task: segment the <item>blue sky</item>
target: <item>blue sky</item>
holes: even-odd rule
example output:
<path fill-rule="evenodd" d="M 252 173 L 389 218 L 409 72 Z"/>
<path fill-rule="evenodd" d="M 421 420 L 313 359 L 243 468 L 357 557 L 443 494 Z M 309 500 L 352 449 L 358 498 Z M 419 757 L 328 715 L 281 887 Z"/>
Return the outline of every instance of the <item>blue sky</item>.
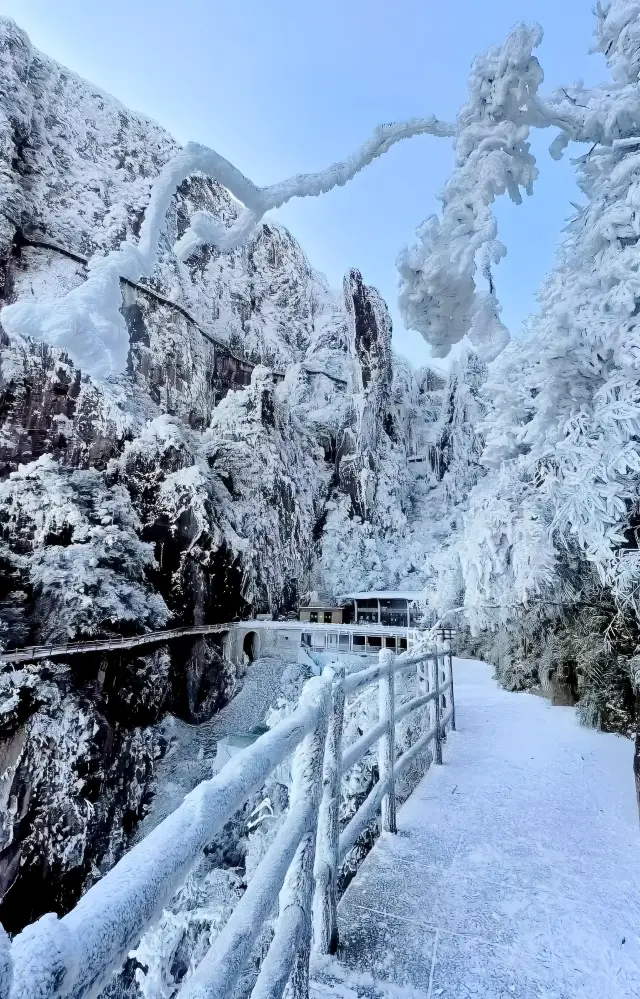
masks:
<path fill-rule="evenodd" d="M 465 97 L 468 69 L 475 54 L 500 41 L 517 20 L 539 21 L 546 33 L 538 54 L 545 71 L 545 91 L 580 78 L 592 83 L 606 76 L 601 56 L 588 55 L 593 25 L 592 0 L 508 0 L 444 2 L 440 0 L 217 0 L 109 0 L 109 4 L 79 0 L 0 0 L 0 11 L 16 19 L 37 46 L 132 107 L 157 120 L 183 142 L 194 140 L 213 146 L 258 183 L 270 183 L 299 172 L 318 169 L 351 151 L 381 122 L 431 114 L 451 120 Z M 366 281 L 379 287 L 393 311 L 395 347 L 417 365 L 429 359 L 429 349 L 418 334 L 405 331 L 397 314 L 395 261 L 400 248 L 412 239 L 416 226 L 439 206 L 436 197 L 452 166 L 451 142 L 421 136 L 400 144 L 346 186 L 320 198 L 292 202 L 275 214 L 299 239 L 311 261 L 338 286 L 347 267 L 359 266 Z M 513 335 L 535 305 L 535 291 L 550 264 L 571 200 L 578 198 L 569 161 L 553 162 L 546 151 L 552 135 L 540 132 L 533 138 L 541 174 L 534 197 L 518 208 L 503 200 L 495 209 L 508 254 L 495 273 L 505 321 Z"/>

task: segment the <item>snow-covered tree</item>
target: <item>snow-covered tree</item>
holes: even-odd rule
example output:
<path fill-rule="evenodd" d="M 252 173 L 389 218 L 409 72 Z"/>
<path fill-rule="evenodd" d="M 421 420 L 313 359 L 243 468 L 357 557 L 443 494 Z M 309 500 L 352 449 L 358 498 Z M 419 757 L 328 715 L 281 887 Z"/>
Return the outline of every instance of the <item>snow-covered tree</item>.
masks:
<path fill-rule="evenodd" d="M 601 578 L 620 599 L 634 600 L 640 565 L 634 531 L 639 502 L 640 460 L 637 443 L 640 429 L 640 343 L 637 247 L 640 236 L 640 218 L 637 207 L 640 190 L 640 95 L 637 82 L 637 55 L 630 40 L 639 29 L 640 6 L 618 2 L 597 10 L 597 43 L 611 66 L 616 80 L 591 91 L 570 89 L 558 100 L 580 115 L 580 137 L 590 136 L 594 145 L 577 163 L 578 182 L 586 200 L 572 220 L 554 269 L 540 293 L 540 313 L 531 320 L 519 341 L 511 345 L 493 367 L 486 394 L 493 402 L 486 424 L 485 465 L 502 471 L 489 487 L 496 499 L 512 495 L 516 519 L 521 522 L 530 592 L 536 592 L 539 580 L 533 566 L 537 564 L 548 578 L 551 535 L 574 538 Z M 472 530 L 477 545 L 479 521 Z"/>
<path fill-rule="evenodd" d="M 486 440 L 482 459 L 486 474 L 472 492 L 459 547 L 467 620 L 475 630 L 500 625 L 502 647 L 483 651 L 494 658 L 506 684 L 564 682 L 580 700 L 583 719 L 626 732 L 635 709 L 633 656 L 638 640 L 640 561 L 637 530 L 640 507 L 640 392 L 637 247 L 639 242 L 640 110 L 639 69 L 640 5 L 616 0 L 596 8 L 596 49 L 604 54 L 614 78 L 595 88 L 566 87 L 545 101 L 536 97 L 526 112 L 533 124 L 554 124 L 560 131 L 551 148 L 557 156 L 571 139 L 590 144 L 575 164 L 582 200 L 569 224 L 554 267 L 539 294 L 539 310 L 490 368 L 485 393 L 488 409 L 481 428 Z"/>
<path fill-rule="evenodd" d="M 165 603 L 148 582 L 147 573 L 155 564 L 152 546 L 139 539 L 140 522 L 125 490 L 118 485 L 109 486 L 102 473 L 92 469 L 65 469 L 47 455 L 22 467 L 0 484 L 0 520 L 3 536 L 3 546 L 10 560 L 23 570 L 25 588 L 32 593 L 34 624 L 42 641 L 67 640 L 113 630 L 163 627 L 169 616 Z"/>

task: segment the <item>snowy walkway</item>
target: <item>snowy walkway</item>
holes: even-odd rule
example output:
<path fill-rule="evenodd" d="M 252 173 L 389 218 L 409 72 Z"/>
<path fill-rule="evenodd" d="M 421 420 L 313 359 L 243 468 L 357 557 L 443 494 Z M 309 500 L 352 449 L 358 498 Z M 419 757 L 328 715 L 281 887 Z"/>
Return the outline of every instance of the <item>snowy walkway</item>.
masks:
<path fill-rule="evenodd" d="M 406 988 L 384 990 L 385 994 L 421 997 L 504 999 L 617 999 L 640 996 L 640 838 L 634 794 L 631 741 L 579 727 L 572 708 L 552 708 L 542 697 L 504 692 L 491 678 L 491 669 L 481 662 L 456 660 L 456 700 L 459 732 L 448 735 L 442 768 L 432 768 L 399 814 L 399 836 L 383 838 L 365 861 L 340 904 L 342 950 L 339 959 L 345 967 Z M 325 992 L 319 982 L 315 995 L 379 995 L 378 991 L 338 987 Z"/>

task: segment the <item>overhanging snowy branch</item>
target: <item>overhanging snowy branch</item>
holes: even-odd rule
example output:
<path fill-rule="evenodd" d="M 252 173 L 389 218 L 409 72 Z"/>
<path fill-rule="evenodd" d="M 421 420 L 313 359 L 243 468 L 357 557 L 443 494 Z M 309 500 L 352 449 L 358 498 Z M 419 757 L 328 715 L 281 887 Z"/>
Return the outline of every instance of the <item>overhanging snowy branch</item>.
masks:
<path fill-rule="evenodd" d="M 518 24 L 500 47 L 493 47 L 474 61 L 469 82 L 469 101 L 458 113 L 455 140 L 456 166 L 441 195 L 441 214 L 428 218 L 417 231 L 417 244 L 405 249 L 399 257 L 400 287 L 399 307 L 407 326 L 420 332 L 438 356 L 443 356 L 466 335 L 486 362 L 494 359 L 510 338 L 503 324 L 490 270 L 507 251 L 497 237 L 497 225 L 490 206 L 504 192 L 519 205 L 523 191 L 530 195 L 538 172 L 528 139 L 530 128 L 556 128 L 560 131 L 551 144 L 550 153 L 557 160 L 571 141 L 609 147 L 634 140 L 640 132 L 638 78 L 640 71 L 640 5 L 638 0 L 617 0 L 597 8 L 597 46 L 614 70 L 615 83 L 587 89 L 579 83 L 543 97 L 538 91 L 544 74 L 534 53 L 543 36 L 539 25 Z M 488 294 L 477 286 L 478 269 L 486 281 Z"/>
<path fill-rule="evenodd" d="M 120 311 L 122 302 L 120 279 L 134 282 L 153 275 L 156 266 L 160 239 L 171 202 L 178 187 L 194 173 L 203 173 L 224 186 L 244 207 L 235 223 L 227 230 L 208 213 L 196 212 L 190 227 L 175 247 L 179 256 L 185 258 L 200 244 L 207 242 L 228 253 L 245 242 L 266 212 L 296 197 L 318 196 L 346 183 L 367 165 L 403 139 L 420 134 L 448 137 L 454 135 L 454 126 L 431 117 L 378 126 L 369 140 L 350 156 L 317 173 L 299 175 L 264 188 L 259 188 L 227 160 L 212 149 L 191 142 L 167 163 L 153 185 L 137 245 L 127 240 L 103 257 L 94 257 L 89 263 L 88 280 L 59 299 L 46 302 L 17 302 L 2 309 L 0 315 L 5 331 L 65 349 L 78 365 L 98 378 L 125 372 L 129 347 L 128 331 Z"/>
<path fill-rule="evenodd" d="M 497 238 L 497 225 L 490 206 L 505 191 L 516 204 L 522 201 L 521 191 L 531 194 L 538 171 L 528 141 L 530 111 L 542 78 L 542 70 L 533 52 L 543 38 L 540 26 L 520 24 L 512 31 L 502 46 L 492 48 L 474 61 L 469 82 L 469 99 L 457 116 L 455 143 L 456 166 L 439 197 L 443 207 L 440 216 L 429 217 L 417 231 L 418 244 L 404 250 L 399 258 L 400 286 L 399 306 L 407 326 L 420 332 L 438 356 L 443 356 L 468 333 L 475 347 L 487 349 L 487 360 L 492 359 L 510 339 L 499 319 L 500 308 L 493 290 L 490 269 L 507 252 Z M 488 283 L 488 295 L 482 298 L 477 294 L 476 275 L 479 266 Z"/>
<path fill-rule="evenodd" d="M 176 253 L 183 260 L 200 244 L 209 243 L 225 251 L 232 250 L 243 244 L 265 213 L 282 206 L 293 198 L 314 197 L 327 192 L 337 186 L 343 186 L 365 167 L 389 150 L 395 143 L 419 134 L 428 134 L 441 137 L 452 137 L 455 133 L 455 126 L 431 117 L 380 125 L 360 148 L 344 160 L 336 162 L 320 172 L 297 175 L 268 187 L 257 187 L 222 156 L 208 148 L 192 143 L 165 169 L 168 173 L 167 180 L 175 187 L 196 170 L 205 174 L 221 184 L 245 206 L 235 224 L 226 230 L 211 214 L 204 212 L 195 213 L 190 227 L 176 245 Z M 181 168 L 185 171 L 181 179 L 174 183 L 172 175 Z M 157 183 L 160 193 L 163 185 L 162 173 Z M 153 233 L 153 221 L 150 217 L 149 235 Z M 164 202 L 159 198 L 161 211 Z M 182 155 L 185 163 L 179 162 Z"/>

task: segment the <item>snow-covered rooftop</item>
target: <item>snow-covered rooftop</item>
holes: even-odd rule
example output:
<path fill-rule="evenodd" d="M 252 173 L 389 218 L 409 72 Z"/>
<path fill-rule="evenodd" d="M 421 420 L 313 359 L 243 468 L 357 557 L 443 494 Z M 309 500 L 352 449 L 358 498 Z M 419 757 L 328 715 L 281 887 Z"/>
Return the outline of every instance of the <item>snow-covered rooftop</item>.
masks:
<path fill-rule="evenodd" d="M 420 591 L 372 591 L 368 592 L 362 592 L 343 594 L 337 600 L 354 600 L 377 599 L 385 600 L 390 599 L 398 599 L 410 601 L 423 602 L 424 598 Z"/>

